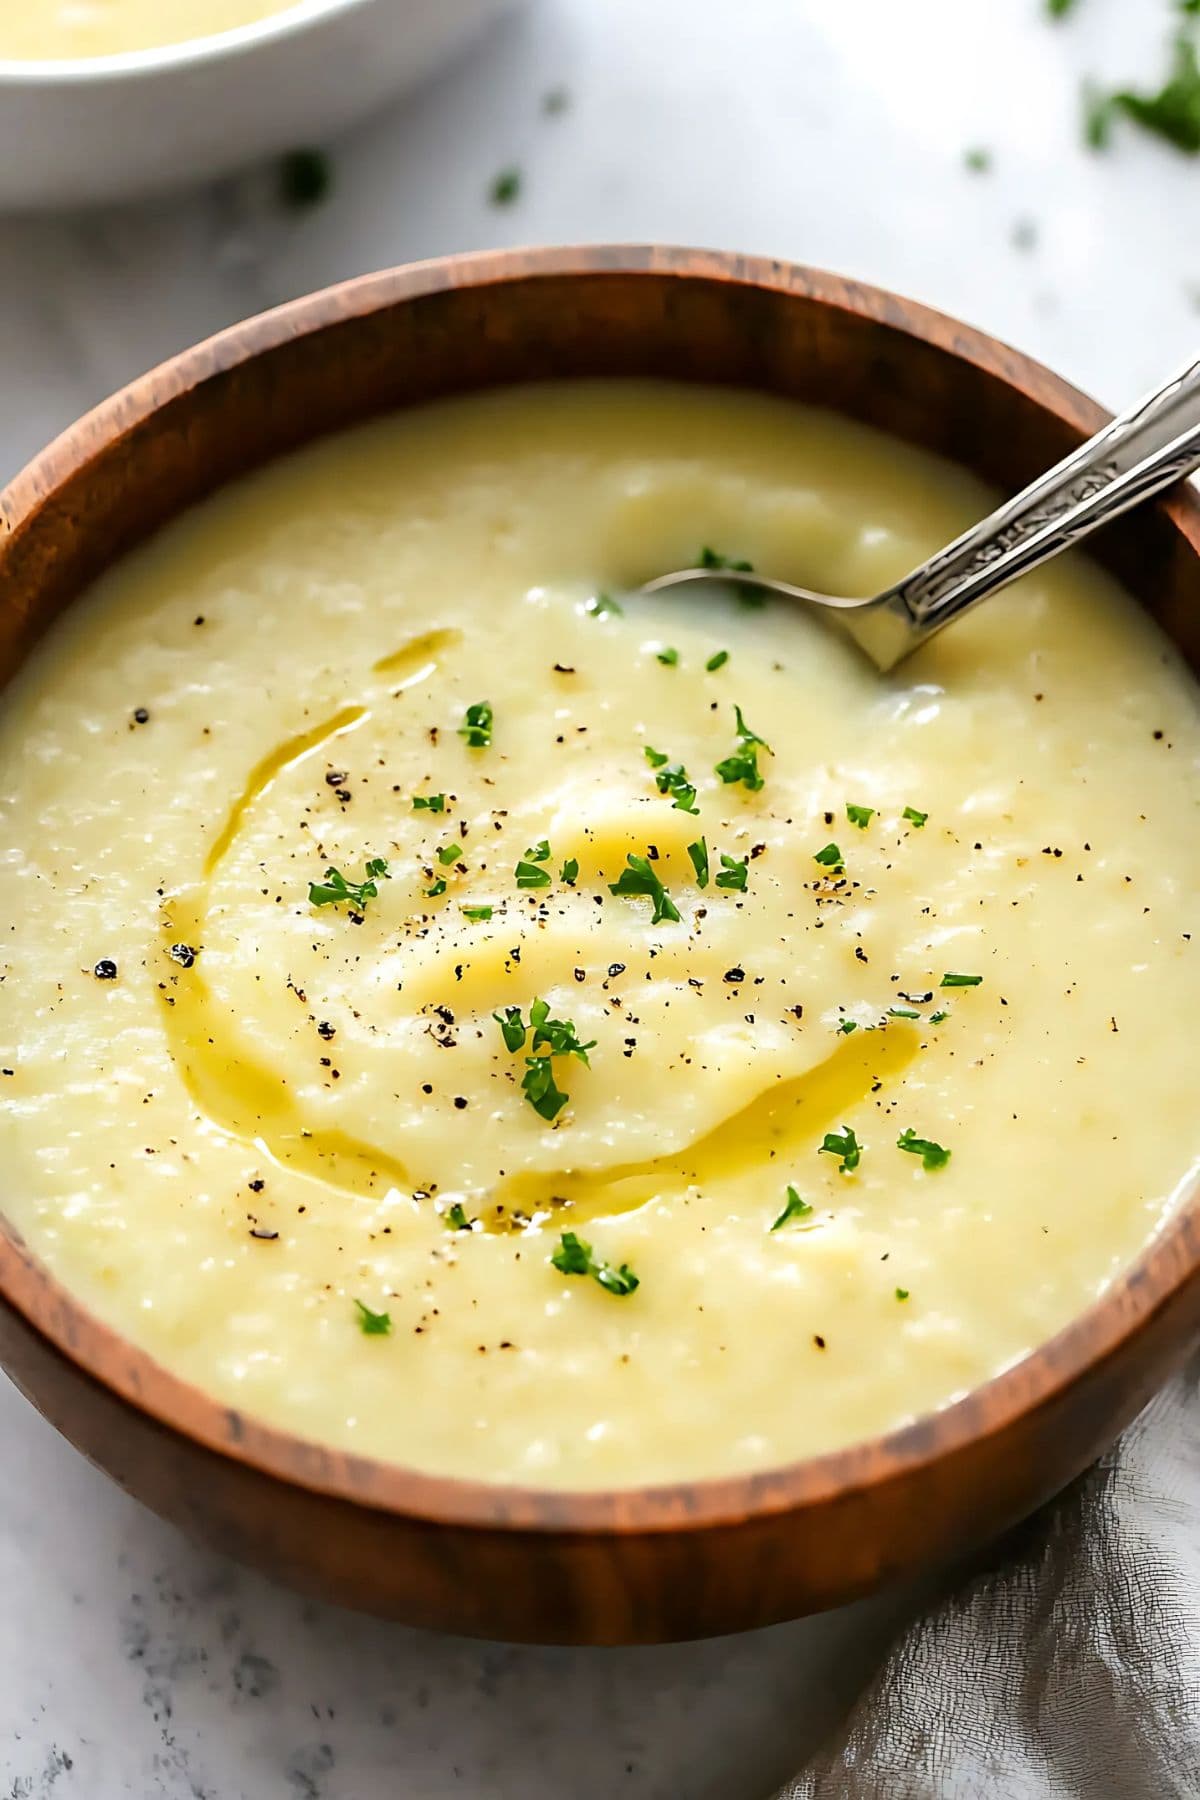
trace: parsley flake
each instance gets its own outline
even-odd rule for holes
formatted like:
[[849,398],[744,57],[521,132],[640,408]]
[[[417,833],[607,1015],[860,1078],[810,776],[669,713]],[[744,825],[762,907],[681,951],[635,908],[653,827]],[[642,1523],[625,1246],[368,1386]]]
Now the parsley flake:
[[687,846],[687,853],[692,863],[696,876],[698,885],[702,890],[707,886],[709,877],[709,857],[706,839],[702,837]]
[[447,1210],[444,1216],[449,1228],[456,1232],[471,1231],[475,1222],[467,1217],[463,1204],[459,1201],[455,1201]]
[[511,1007],[493,1015],[500,1028],[506,1048],[514,1052],[524,1048],[528,1033],[532,1034],[521,1088],[536,1112],[546,1120],[551,1121],[566,1103],[569,1097],[555,1082],[552,1057],[571,1054],[590,1067],[587,1052],[595,1046],[595,1040],[580,1044],[573,1023],[549,1018],[549,1002],[536,998],[530,1006],[529,1025],[525,1025],[519,1008]]
[[983,979],[981,975],[948,972],[943,974],[939,986],[943,988],[975,987],[982,984]]
[[912,1129],[905,1129],[897,1140],[897,1146],[900,1150],[921,1156],[923,1169],[927,1172],[933,1172],[946,1166],[950,1159],[951,1152],[932,1140],[918,1137]]
[[727,557],[706,545],[700,549],[697,561],[697,566],[709,571],[729,571],[743,573],[754,573],[754,565],[748,560]]
[[673,647],[663,647],[656,652],[656,658],[659,663],[668,666],[677,666],[679,661],[679,651]]
[[614,895],[628,897],[650,897],[653,902],[652,925],[665,921],[679,921],[681,916],[660,878],[646,857],[627,852],[626,866],[617,882],[609,884],[609,891]]
[[565,860],[560,870],[560,880],[572,887],[578,878],[579,870],[579,863],[577,859],[572,857]]
[[525,851],[523,858],[515,865],[514,873],[518,889],[538,889],[551,885],[552,877],[550,871],[542,865],[550,859],[551,852],[548,840],[544,839]]
[[705,663],[706,672],[714,672],[718,670],[728,662],[730,653],[724,648],[714,653]]
[[492,180],[489,190],[489,200],[494,207],[513,205],[520,193],[523,179],[520,169],[515,166],[510,166],[500,171]]
[[919,1020],[922,1016],[916,1009],[905,1007],[891,1007],[886,1010],[891,1017],[913,1020]]
[[897,1286],[894,1291],[896,1300],[900,1302],[908,1300],[909,1296],[909,1290]]
[[665,754],[645,745],[644,752],[647,760],[655,771],[655,781],[659,794],[672,796],[673,808],[697,815],[699,808],[695,805],[696,788],[688,779],[686,770],[682,763],[669,761]]
[[598,618],[602,618],[610,615],[621,617],[624,609],[606,593],[599,593],[587,599],[584,609],[588,615]]
[[492,732],[494,716],[492,706],[487,702],[478,702],[468,706],[465,711],[464,722],[458,729],[458,735],[462,736],[469,748],[478,748],[489,747],[492,742]]
[[820,865],[833,869],[839,869],[843,867],[843,860],[841,850],[835,842],[831,842],[814,854],[814,860]]
[[928,814],[920,811],[910,806],[903,808],[902,817],[905,821],[911,822],[915,828],[922,828],[927,822]]
[[947,1010],[937,1010],[929,1016],[929,1023],[935,1025],[943,1022],[950,1016]]
[[439,862],[445,867],[451,866],[462,855],[462,846],[457,843],[439,848],[436,853]]
[[769,1228],[771,1232],[776,1231],[793,1219],[798,1220],[811,1216],[813,1210],[812,1206],[801,1198],[794,1186],[788,1185],[786,1191],[787,1198],[785,1206]]
[[853,1129],[843,1126],[843,1131],[826,1133],[817,1153],[836,1155],[840,1158],[839,1170],[843,1173],[851,1172],[858,1167],[861,1159],[861,1149]]
[[393,1327],[389,1312],[374,1312],[360,1300],[355,1299],[354,1305],[357,1310],[359,1327],[364,1335],[390,1335]]
[[608,1293],[621,1297],[631,1295],[639,1285],[639,1278],[627,1264],[621,1264],[619,1268],[594,1256],[592,1246],[570,1231],[562,1231],[559,1245],[550,1258],[552,1266],[560,1273],[571,1276],[591,1276]]
[[368,901],[378,896],[377,880],[391,879],[386,859],[377,857],[366,860],[364,880],[357,882],[349,880],[335,867],[327,867],[323,883],[310,883],[308,901],[314,906],[335,905],[346,901],[361,911],[365,909]]
[[748,856],[739,860],[720,852],[721,871],[715,876],[715,884],[718,888],[740,892],[746,892],[748,873]]
[[839,1022],[838,1030],[841,1035],[849,1035],[855,1032],[858,1028],[857,1022],[849,1019],[844,1019]]
[[848,803],[846,807],[847,818],[850,823],[860,829],[865,829],[876,810],[866,806]]
[[427,796],[413,796],[412,803],[413,812],[426,810],[436,814],[444,813],[446,806],[446,796],[441,793]]
[[715,772],[723,783],[730,784],[742,783],[750,791],[759,791],[764,785],[764,779],[758,767],[758,748],[771,753],[770,745],[746,725],[740,706],[735,704],[735,723],[738,746],[734,752],[715,766]]
[[434,898],[443,895],[447,890],[447,883],[445,877],[437,877],[425,891],[426,898]]
[[470,922],[487,922],[493,917],[493,906],[485,904],[479,905],[463,905],[461,909],[465,918]]

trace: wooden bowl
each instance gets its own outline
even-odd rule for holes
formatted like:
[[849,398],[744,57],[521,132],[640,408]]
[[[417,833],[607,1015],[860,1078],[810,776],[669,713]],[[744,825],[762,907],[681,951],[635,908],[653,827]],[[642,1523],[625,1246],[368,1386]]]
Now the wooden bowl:
[[[1082,1317],[1020,1363],[950,1407],[879,1439],[762,1474],[634,1490],[573,1494],[431,1477],[297,1439],[249,1419],[174,1376],[88,1313],[0,1220],[0,1361],[24,1393],[72,1442],[141,1500],[197,1537],[324,1597],[419,1624],[486,1636],[572,1643],[648,1642],[748,1628],[841,1603],[891,1579],[987,1542],[1080,1473],[1142,1407],[1200,1328],[1200,1220],[1194,1194],[1140,1258]],[[231,329],[132,384],[60,438],[0,495],[0,682],[7,679],[44,627],[115,557],[219,484],[325,431],[434,396],[535,377],[652,375],[741,385],[827,405],[955,460],[1003,489],[1016,490],[1102,423],[1102,410],[1042,368],[983,335],[896,297],[811,270],[733,256],[649,247],[505,253],[439,261],[353,281]],[[1114,525],[1095,550],[1197,664],[1200,660],[1200,508],[1189,490]]]

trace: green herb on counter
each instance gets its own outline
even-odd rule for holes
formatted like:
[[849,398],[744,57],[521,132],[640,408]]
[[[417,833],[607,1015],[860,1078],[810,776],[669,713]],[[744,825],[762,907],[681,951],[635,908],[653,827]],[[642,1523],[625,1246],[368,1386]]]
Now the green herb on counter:
[[279,160],[278,174],[280,199],[285,206],[293,210],[305,210],[315,206],[327,197],[333,183],[333,166],[330,158],[324,151],[314,148],[300,148],[287,153]]
[[622,1297],[632,1294],[639,1285],[639,1278],[627,1264],[621,1264],[619,1268],[594,1256],[592,1246],[570,1231],[562,1231],[559,1244],[550,1259],[552,1266],[560,1273],[571,1276],[590,1276],[610,1294]]
[[522,172],[515,166],[509,166],[498,173],[491,182],[488,196],[491,204],[498,207],[511,205],[515,202],[521,191],[523,180]]

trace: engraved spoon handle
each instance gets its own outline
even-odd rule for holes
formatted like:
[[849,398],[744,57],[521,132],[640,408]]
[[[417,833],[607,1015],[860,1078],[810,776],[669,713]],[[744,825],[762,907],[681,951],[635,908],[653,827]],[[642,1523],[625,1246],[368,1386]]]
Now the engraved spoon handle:
[[909,631],[901,655],[1004,585],[1068,547],[1200,464],[1200,364],[1198,360],[1131,410],[1120,416],[1026,489],[898,583],[883,602],[883,610],[902,617]]

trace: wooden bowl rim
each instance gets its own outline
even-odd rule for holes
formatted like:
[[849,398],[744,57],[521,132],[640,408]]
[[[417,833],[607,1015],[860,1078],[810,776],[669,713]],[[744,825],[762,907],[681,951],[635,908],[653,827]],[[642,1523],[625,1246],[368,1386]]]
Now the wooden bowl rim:
[[[33,1256],[9,1221],[0,1213],[0,1298],[102,1389],[195,1444],[287,1484],[366,1507],[434,1524],[482,1530],[605,1536],[720,1527],[785,1512],[799,1513],[904,1481],[1031,1416],[1122,1349],[1200,1271],[1200,1179],[1194,1179],[1152,1241],[1097,1300],[1048,1341],[946,1407],[877,1437],[792,1463],[727,1477],[601,1490],[558,1490],[433,1475],[306,1440],[248,1418],[167,1369],[88,1310]],[[1086,437],[1109,417],[1096,403],[1036,362],[976,328],[881,289],[800,265],[732,253],[632,244],[510,250],[447,256],[351,279],[239,323],[164,362],[100,404],[52,442],[0,492],[0,556],[72,478],[165,405],[282,344],[448,289],[614,276],[729,283],[795,297],[869,321],[930,346],[1027,395],[1037,407]],[[1200,502],[1188,487],[1159,504],[1194,555],[1200,555]]]

